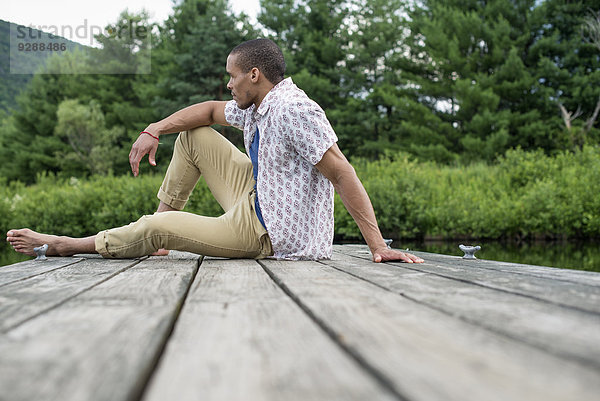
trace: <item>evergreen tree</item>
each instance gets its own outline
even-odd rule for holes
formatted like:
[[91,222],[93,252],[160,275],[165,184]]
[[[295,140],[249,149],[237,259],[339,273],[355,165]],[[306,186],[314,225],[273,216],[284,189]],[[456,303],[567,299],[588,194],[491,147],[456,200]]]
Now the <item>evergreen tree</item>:
[[584,18],[583,22],[582,31],[585,41],[592,44],[600,51],[600,10],[595,11],[590,9],[589,14]]
[[368,2],[353,0],[314,0],[294,1],[262,0],[262,9],[258,19],[268,30],[271,38],[280,45],[286,58],[287,72],[298,86],[323,107],[339,138],[339,145],[347,155],[377,155],[383,148],[390,149],[389,137],[394,135],[387,118],[390,112],[381,99],[391,102],[396,101],[390,92],[396,90],[393,74],[389,74],[392,67],[388,62],[394,57],[402,30],[398,28],[400,19],[401,2],[396,0],[375,0]]
[[[419,152],[436,146],[431,138],[449,152],[463,153],[469,159],[492,159],[509,147],[528,141],[522,137],[524,133],[534,131],[538,127],[540,115],[536,110],[526,106],[535,104],[535,98],[540,95],[531,92],[536,79],[529,72],[523,61],[527,47],[532,42],[531,25],[531,11],[535,5],[535,0],[482,0],[454,1],[426,0],[410,12],[410,35],[407,41],[407,56],[402,65],[408,76],[407,86],[415,88],[415,95],[406,98],[408,109],[423,113],[422,120],[411,118],[405,125],[407,139],[414,143],[412,147],[414,152],[427,158],[427,153]],[[418,133],[425,133],[422,138],[426,141],[417,139]],[[419,150],[419,143],[423,143],[426,147]]]
[[[598,53],[593,50],[593,45],[582,40],[581,31],[583,19],[588,7],[599,7],[598,1],[590,3],[549,0],[540,4],[533,0],[450,1],[426,0],[410,12],[410,35],[407,41],[409,50],[401,68],[408,75],[407,86],[415,88],[414,97],[407,96],[407,110],[421,110],[422,119],[411,118],[403,124],[406,131],[402,136],[410,141],[413,152],[425,157],[418,144],[435,137],[430,134],[436,132],[444,137],[435,139],[449,151],[459,152],[467,160],[481,159],[492,160],[507,149],[518,146],[527,149],[541,148],[548,152],[567,147],[573,140],[565,132],[559,108],[562,103],[568,111],[578,109],[592,116],[600,92],[598,81],[600,74]],[[593,130],[587,141],[597,142],[597,130]],[[419,141],[418,134],[424,134]]]
[[[131,63],[146,50],[135,46],[128,35],[120,36],[104,36],[99,38],[105,47],[95,53],[76,51],[53,57],[49,59],[44,73],[35,75],[26,89],[17,98],[18,108],[6,121],[0,134],[4,145],[0,150],[0,157],[12,160],[12,165],[0,165],[0,174],[10,179],[17,179],[27,182],[32,182],[37,174],[47,171],[60,173],[64,165],[64,156],[73,150],[66,138],[57,136],[55,131],[58,107],[65,99],[77,99],[84,104],[89,104],[93,99],[100,105],[108,129],[114,129],[121,133],[116,139],[118,151],[112,153],[115,171],[126,172],[129,168],[127,156],[133,137],[150,122],[155,120],[155,115],[151,107],[152,99],[142,96],[145,89],[151,85],[146,74],[94,74],[94,65],[103,62]],[[117,21],[127,20],[131,19],[151,29],[145,14],[133,15],[123,12]],[[86,175],[86,170],[78,172],[71,170],[69,174]],[[115,58],[115,51],[127,51],[129,55],[121,53]]]
[[402,130],[402,123],[406,118],[404,97],[411,93],[412,89],[406,87],[402,71],[399,64],[404,51],[403,44],[407,34],[404,4],[401,0],[375,0],[367,2],[358,1],[350,3],[351,12],[346,19],[348,38],[344,49],[345,58],[340,69],[341,83],[347,102],[341,107],[336,107],[331,113],[342,146],[352,154],[375,157],[388,151],[395,151],[406,148],[399,140]]
[[[528,55],[527,61],[533,68],[536,79],[536,90],[541,96],[542,101],[538,103],[542,123],[553,128],[546,139],[553,142],[547,147],[558,148],[575,148],[587,143],[600,143],[600,132],[597,121],[593,116],[600,100],[600,52],[586,30],[589,25],[589,18],[600,10],[600,0],[568,2],[556,0],[546,0],[535,10],[536,22],[535,30],[536,36]],[[571,116],[565,119],[565,113],[560,113],[561,108]]]
[[57,123],[55,129],[55,135],[68,143],[70,151],[63,154],[58,154],[62,171],[70,175],[81,175],[82,171],[91,174],[105,175],[112,172],[114,161],[113,157],[117,150],[115,144],[116,139],[122,135],[122,129],[118,126],[108,130],[105,125],[105,119],[98,102],[93,100],[87,105],[82,105],[76,100],[65,100],[60,103],[57,112]]
[[[227,56],[232,49],[243,41],[256,38],[259,34],[247,23],[245,15],[235,16],[230,9],[227,0],[184,0],[174,8],[174,12],[160,28],[159,40],[153,52],[153,69],[156,65],[160,70],[153,105],[158,114],[158,118],[163,118],[184,107],[207,100],[230,100],[231,96],[226,88],[228,78],[225,68]],[[241,145],[244,141],[236,130],[223,127],[219,130],[235,143]],[[176,136],[169,136],[162,140],[168,145],[172,144]],[[171,146],[161,148],[161,158],[166,156]]]
[[334,108],[343,107],[346,92],[341,88],[343,64],[348,46],[347,27],[347,17],[351,11],[349,1],[341,0],[262,0],[258,21],[266,27],[272,39],[282,48],[287,63],[287,74],[292,77],[296,84],[328,112]]

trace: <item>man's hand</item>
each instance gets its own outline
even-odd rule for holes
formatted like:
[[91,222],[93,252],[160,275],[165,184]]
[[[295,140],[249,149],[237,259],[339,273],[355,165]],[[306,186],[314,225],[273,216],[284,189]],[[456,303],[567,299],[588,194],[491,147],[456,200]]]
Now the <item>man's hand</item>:
[[155,157],[156,152],[158,148],[158,141],[150,135],[145,134],[141,134],[132,146],[129,156],[129,160],[132,172],[136,177],[139,173],[139,164],[142,158],[147,154],[149,155],[149,162],[152,166],[156,166]]
[[398,260],[408,263],[422,263],[425,261],[417,256],[394,249],[389,248],[380,248],[372,252],[373,256],[373,261],[376,263]]

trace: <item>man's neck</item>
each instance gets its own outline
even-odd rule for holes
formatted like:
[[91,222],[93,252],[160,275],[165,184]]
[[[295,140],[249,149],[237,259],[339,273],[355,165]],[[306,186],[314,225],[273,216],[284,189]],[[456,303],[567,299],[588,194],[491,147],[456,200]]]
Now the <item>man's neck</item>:
[[264,86],[263,90],[259,92],[260,94],[258,98],[255,102],[255,110],[259,110],[258,109],[263,100],[270,91],[282,81],[281,81],[276,84],[272,84],[271,82],[267,81],[266,80],[266,84]]

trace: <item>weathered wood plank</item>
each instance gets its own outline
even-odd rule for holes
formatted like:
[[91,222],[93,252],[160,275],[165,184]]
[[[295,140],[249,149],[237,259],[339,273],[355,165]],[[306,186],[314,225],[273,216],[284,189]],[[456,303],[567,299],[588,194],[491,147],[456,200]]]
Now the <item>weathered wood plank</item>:
[[[583,284],[565,280],[561,280],[549,277],[527,275],[514,271],[508,271],[496,270],[492,268],[495,262],[476,260],[465,260],[460,257],[447,257],[441,258],[437,255],[415,252],[427,261],[422,264],[407,264],[393,262],[389,264],[400,266],[422,272],[430,273],[512,293],[524,295],[556,304],[598,314],[600,314],[600,286]],[[370,254],[366,247],[352,246],[343,252],[370,261]],[[520,265],[521,273],[527,269],[527,265]],[[486,264],[487,268],[482,268],[482,263]],[[591,273],[594,277],[596,273]],[[578,273],[583,272],[572,271]]]
[[[424,252],[420,252],[409,250],[409,252],[421,255],[426,257],[428,261],[452,264],[456,264],[457,260],[461,265],[466,267],[473,266],[484,269],[491,269],[497,271],[504,271],[510,273],[516,273],[535,277],[550,278],[557,280],[583,284],[583,285],[600,286],[600,275],[596,272],[560,268],[507,262],[482,259],[472,260],[463,260],[461,256],[456,256]],[[353,254],[367,259],[371,255],[366,245],[362,244],[346,244],[344,245],[334,245],[334,250],[347,254]]]
[[138,262],[134,260],[113,260],[91,259],[68,265],[59,269],[51,270],[41,274],[0,287],[0,333],[7,331],[35,316],[51,309],[71,298],[122,272]]
[[254,260],[205,260],[202,264],[157,371],[144,398],[145,401],[184,400],[375,400],[395,399],[352,360],[293,303]]
[[[496,271],[503,271],[536,277],[549,278],[562,281],[568,281],[585,285],[600,286],[600,275],[596,272],[560,268],[498,261],[482,259],[477,259],[476,263],[478,268],[487,269],[492,269]],[[432,261],[440,262],[455,263],[458,258],[455,256],[439,254],[424,253]],[[473,261],[463,260],[459,255],[458,260],[468,264]]]
[[198,265],[196,260],[161,260],[150,258],[71,299],[60,306],[19,326],[0,337],[0,385],[2,396],[11,401],[48,400],[99,400],[114,401],[138,399],[170,332]]
[[40,261],[30,260],[6,266],[0,268],[0,286],[2,286],[18,281],[27,279],[31,277],[70,265],[78,262],[84,259],[79,258],[64,257],[51,257],[44,261]]
[[320,263],[312,262],[287,262],[266,260],[261,264],[319,321],[331,332],[350,353],[355,353],[394,385],[398,393],[411,400],[568,400],[594,400],[600,392],[599,373],[496,334],[408,299]]
[[600,371],[600,316],[559,306],[527,297],[523,297],[468,283],[410,269],[405,265],[374,264],[336,251],[332,260],[323,263],[373,283],[388,290],[442,311],[448,314],[559,356],[591,367]]

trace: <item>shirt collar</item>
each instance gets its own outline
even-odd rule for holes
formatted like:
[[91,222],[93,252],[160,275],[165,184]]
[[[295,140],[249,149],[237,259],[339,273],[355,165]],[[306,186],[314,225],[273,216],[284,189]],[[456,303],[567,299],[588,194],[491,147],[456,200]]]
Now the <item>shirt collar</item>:
[[260,105],[256,111],[259,115],[264,116],[268,111],[272,103],[273,97],[279,92],[284,90],[292,85],[293,85],[292,78],[288,77],[280,82],[271,89],[263,99]]

